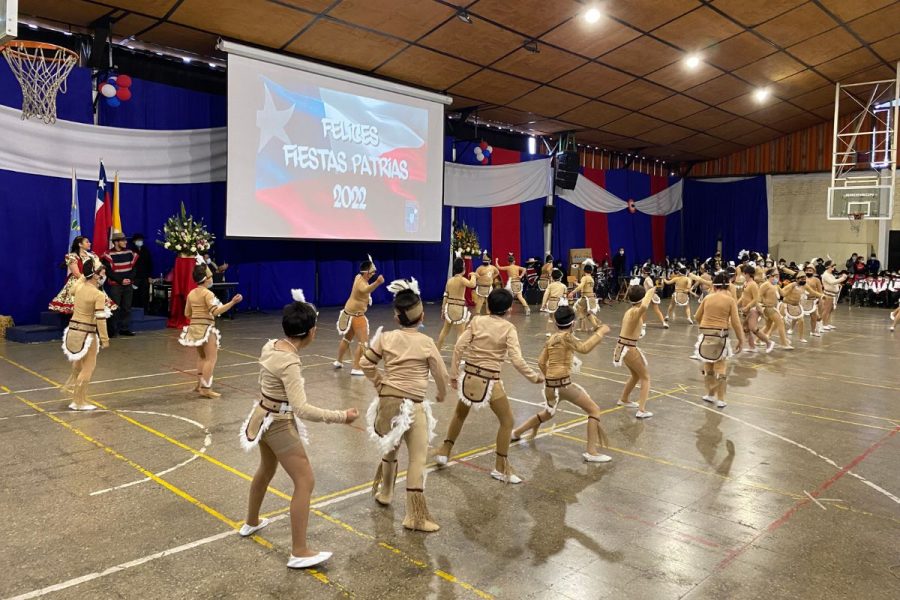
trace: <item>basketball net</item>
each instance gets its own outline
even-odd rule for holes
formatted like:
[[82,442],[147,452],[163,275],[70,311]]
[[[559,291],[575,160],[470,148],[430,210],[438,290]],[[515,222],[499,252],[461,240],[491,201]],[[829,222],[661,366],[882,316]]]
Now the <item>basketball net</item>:
[[56,123],[56,99],[59,92],[66,93],[66,79],[78,60],[77,54],[65,48],[46,43],[20,40],[14,40],[0,47],[0,52],[5,58],[22,89],[23,98],[22,111],[22,120],[37,117],[47,124]]
[[848,213],[848,218],[850,222],[851,231],[856,234],[860,232],[863,220],[863,213]]

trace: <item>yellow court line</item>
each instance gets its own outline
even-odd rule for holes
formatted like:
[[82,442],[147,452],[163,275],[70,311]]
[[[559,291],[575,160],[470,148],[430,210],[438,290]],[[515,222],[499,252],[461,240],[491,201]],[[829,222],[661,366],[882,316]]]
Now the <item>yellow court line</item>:
[[893,431],[897,427],[891,428],[854,422],[841,419],[799,412],[795,411],[791,411],[791,414],[800,415],[812,418],[835,422],[863,427],[889,431]]
[[[892,390],[900,390],[900,387],[874,384],[859,380],[853,381],[849,381],[845,378],[835,378],[820,374],[811,374],[803,370],[787,367],[777,367],[782,369],[790,374],[797,375],[820,380],[837,382],[843,384],[861,385],[869,387]],[[765,369],[768,371],[773,371],[771,363],[760,363],[755,365],[751,365],[750,368],[761,369]]]
[[[47,411],[34,403],[10,391],[8,387],[0,385],[0,389],[8,393],[30,408],[43,415],[72,432],[84,440],[96,446],[114,458],[123,462],[144,476],[166,489],[180,498],[201,509],[209,515],[226,524],[233,529],[240,529],[240,523],[229,518],[220,512],[194,497],[185,491],[160,477],[107,445],[97,440],[68,422]],[[344,587],[332,581],[322,573],[309,571],[309,574],[322,583],[336,588],[346,595],[353,596]],[[274,549],[274,545],[259,535],[254,535],[250,538],[267,549]]]
[[[98,402],[92,401],[95,405],[106,410],[120,418],[189,452],[245,480],[252,481],[251,476],[214,458],[207,453],[197,450],[161,432]],[[439,577],[475,593],[486,600],[494,597],[452,576],[452,580],[444,575],[449,575],[438,569],[432,569],[433,573]],[[373,537],[358,531],[348,524],[315,509],[311,509],[310,512],[334,524],[338,524],[346,530],[368,539],[377,540]],[[424,565],[423,569],[429,567],[428,563],[415,559],[402,551],[381,542],[379,544],[409,562],[418,566]],[[5,360],[43,379],[53,385],[60,386],[60,384],[6,358],[1,356]],[[290,500],[292,496],[270,486],[267,490],[283,499]],[[34,405],[36,409],[45,412],[41,408]],[[371,481],[365,485],[371,485]]]

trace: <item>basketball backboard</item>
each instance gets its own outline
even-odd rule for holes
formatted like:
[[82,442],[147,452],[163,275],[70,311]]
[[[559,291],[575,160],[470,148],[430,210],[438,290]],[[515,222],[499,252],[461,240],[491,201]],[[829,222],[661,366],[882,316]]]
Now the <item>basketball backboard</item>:
[[0,44],[17,37],[18,33],[18,0],[0,0]]
[[893,214],[894,192],[896,183],[898,128],[898,109],[900,105],[900,63],[893,79],[845,84],[838,83],[836,87],[831,181],[828,192],[828,219],[879,220],[890,220]]

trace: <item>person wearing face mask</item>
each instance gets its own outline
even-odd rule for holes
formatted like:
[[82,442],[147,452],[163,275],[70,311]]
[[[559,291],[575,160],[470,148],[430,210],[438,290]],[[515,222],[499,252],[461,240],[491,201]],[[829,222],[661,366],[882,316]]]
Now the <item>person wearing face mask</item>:
[[132,306],[140,308],[146,308],[149,303],[149,281],[152,276],[153,270],[153,265],[151,253],[149,248],[145,246],[145,239],[143,233],[137,233],[132,236],[133,251],[136,257],[133,282],[134,294]]
[[822,325],[822,331],[829,331],[835,329],[831,322],[831,314],[837,303],[838,298],[841,291],[841,286],[847,278],[846,274],[839,277],[834,276],[834,265],[833,261],[829,260],[824,263],[825,269],[821,277],[824,289],[825,298],[823,298],[823,309],[821,317]]
[[804,336],[805,331],[804,318],[804,311],[801,305],[801,301],[808,292],[806,288],[807,282],[807,274],[802,271],[797,274],[796,279],[783,288],[782,293],[783,300],[782,309],[786,328],[792,332],[796,325],[798,332],[798,338],[800,342],[807,343],[808,341]]
[[212,283],[212,272],[198,259],[198,264],[194,267],[193,278],[197,286],[188,295],[185,302],[185,316],[190,320],[190,324],[184,327],[178,342],[183,346],[195,347],[198,353],[197,372],[198,381],[194,391],[207,398],[214,399],[222,395],[212,390],[213,374],[222,335],[215,326],[215,318],[226,312],[242,301],[242,296],[238,293],[225,305],[209,290]]
[[72,393],[73,401],[69,405],[69,409],[77,411],[94,411],[97,407],[87,401],[87,389],[96,366],[97,358],[100,348],[109,348],[109,339],[107,333],[107,319],[112,315],[107,306],[107,297],[102,288],[105,278],[105,268],[101,262],[89,259],[83,263],[83,273],[73,287],[74,295],[74,303],[72,317],[63,334],[62,350],[72,365],[71,373],[62,388],[64,392]]
[[816,274],[814,263],[809,263],[804,268],[807,278],[807,288],[805,298],[801,299],[801,305],[805,315],[810,317],[810,335],[814,337],[821,337],[820,323],[821,305],[824,298],[824,289],[820,278]]
[[133,288],[134,268],[137,258],[134,252],[127,247],[127,238],[123,233],[117,231],[112,234],[111,239],[113,246],[101,259],[105,266],[108,279],[108,292],[111,299],[119,307],[114,311],[109,323],[110,327],[109,336],[114,338],[118,335],[131,336],[136,335],[130,330],[131,320],[131,309],[133,297]]

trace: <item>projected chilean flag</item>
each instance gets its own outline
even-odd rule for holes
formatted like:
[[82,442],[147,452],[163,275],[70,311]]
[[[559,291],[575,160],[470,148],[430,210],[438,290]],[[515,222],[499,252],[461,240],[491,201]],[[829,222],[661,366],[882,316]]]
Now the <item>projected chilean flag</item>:
[[293,85],[289,90],[271,79],[259,76],[264,89],[263,101],[256,114],[259,139],[246,142],[257,145],[255,193],[257,202],[277,213],[282,222],[283,237],[346,239],[402,239],[404,233],[414,239],[420,227],[419,204],[426,192],[428,113],[425,109],[337,91],[310,84]]

